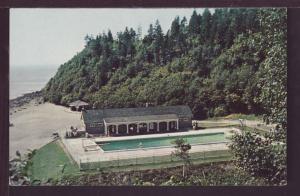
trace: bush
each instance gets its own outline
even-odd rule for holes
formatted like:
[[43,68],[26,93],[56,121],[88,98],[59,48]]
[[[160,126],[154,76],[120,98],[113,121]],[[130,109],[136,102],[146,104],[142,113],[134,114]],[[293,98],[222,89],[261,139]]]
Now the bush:
[[280,185],[284,185],[287,181],[286,176],[287,172],[286,167],[286,144],[282,142],[278,142],[272,137],[268,134],[262,136],[257,133],[247,132],[243,134],[237,134],[233,136],[232,141],[229,147],[233,152],[236,159],[236,164],[244,170],[248,172],[253,176],[262,177],[271,183]]
[[190,175],[186,178],[182,177],[181,172],[181,167],[177,167],[160,169],[155,169],[140,171],[114,172],[100,172],[89,174],[71,175],[67,175],[58,180],[53,182],[53,185],[83,185],[96,186],[111,185],[115,186],[122,185],[131,186],[129,185],[138,186],[180,186],[184,185],[189,186],[207,186],[230,185],[267,185],[267,182],[262,178],[254,178],[246,172],[235,167],[232,162],[225,162],[221,163],[213,163],[197,165],[193,165],[190,169]]
[[227,111],[225,107],[226,106],[220,106],[214,109],[214,116],[216,117],[223,116],[227,115],[228,112]]

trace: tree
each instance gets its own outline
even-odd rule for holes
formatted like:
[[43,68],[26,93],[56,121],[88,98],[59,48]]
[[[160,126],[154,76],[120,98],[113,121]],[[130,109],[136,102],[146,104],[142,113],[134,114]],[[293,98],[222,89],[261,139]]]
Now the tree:
[[201,26],[201,33],[202,41],[205,42],[210,41],[210,36],[211,38],[210,33],[211,26],[212,22],[211,24],[212,17],[210,12],[208,8],[206,8],[203,13],[202,15]]
[[182,175],[185,179],[187,174],[186,171],[191,164],[190,156],[188,152],[191,148],[191,145],[187,143],[186,142],[183,138],[178,138],[173,142],[175,145],[175,149],[177,149],[173,152],[172,153],[172,157],[173,155],[175,156],[182,160],[183,162]]
[[198,16],[197,12],[195,11],[197,10],[194,10],[189,22],[188,29],[189,29],[189,33],[192,35],[196,35],[200,34],[200,27],[201,19],[201,15]]
[[287,121],[287,16],[286,9],[267,9],[260,12],[260,22],[262,27],[262,34],[260,44],[259,42],[260,47],[264,47],[266,52],[265,53],[266,57],[261,66],[259,72],[259,77],[260,76],[258,85],[262,90],[259,100],[263,105],[267,112],[266,119],[273,123],[277,123],[283,125],[286,129]]
[[154,38],[154,29],[152,24],[150,24],[149,27],[148,32],[148,36],[146,37],[148,37],[150,42],[152,42]]
[[180,32],[180,20],[178,16],[172,21],[171,28],[170,34],[171,32],[171,38],[176,39],[178,36]]
[[164,39],[162,29],[160,25],[158,20],[156,20],[156,21],[153,34],[154,41],[153,42],[154,55],[155,61],[156,64],[160,64],[161,58],[160,59],[162,48],[163,50],[163,45]]
[[88,46],[89,42],[94,39],[93,36],[94,35],[87,35],[84,37],[85,43],[86,45],[84,46]]
[[88,48],[90,52],[93,56],[100,56],[102,52],[102,46],[100,42],[101,38],[101,36],[99,36],[98,39],[93,39],[88,42]]
[[139,41],[142,37],[142,26],[139,24],[137,28],[137,38]]
[[114,39],[113,41],[113,37],[111,31],[112,30],[108,30],[107,41],[111,43],[113,43]]
[[286,9],[263,9],[260,14],[260,22],[262,31],[259,43],[258,41],[259,47],[263,48],[266,56],[262,63],[258,73],[259,83],[256,85],[261,89],[261,93],[258,99],[265,108],[266,112],[265,119],[277,125],[273,131],[263,136],[258,136],[257,134],[249,133],[234,136],[232,144],[230,146],[234,155],[237,159],[237,164],[245,170],[251,172],[252,175],[262,176],[268,179],[268,181],[277,184],[286,184],[287,173],[286,162],[286,142],[287,120],[287,66],[286,36],[287,18]]
[[263,136],[256,133],[247,132],[243,134],[237,134],[233,136],[232,141],[230,147],[233,152],[236,159],[236,163],[238,167],[242,168],[253,176],[265,178],[269,183],[281,185],[287,184],[286,183],[287,172],[286,167],[286,143],[276,142],[270,133]]

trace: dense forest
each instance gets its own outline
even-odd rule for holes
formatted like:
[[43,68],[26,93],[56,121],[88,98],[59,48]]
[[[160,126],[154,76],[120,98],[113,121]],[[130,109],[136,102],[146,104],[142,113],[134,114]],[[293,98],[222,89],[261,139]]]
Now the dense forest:
[[[172,105],[185,104],[190,106],[196,118],[203,119],[208,117],[221,116],[232,113],[257,114],[267,114],[271,119],[274,112],[286,118],[286,110],[286,9],[233,9],[223,8],[212,11],[207,9],[201,14],[194,11],[189,19],[176,17],[172,22],[168,31],[164,33],[158,20],[150,25],[146,35],[141,36],[141,27],[136,30],[127,27],[122,31],[113,36],[111,31],[94,36],[85,36],[85,48],[70,60],[59,67],[55,76],[51,79],[43,90],[45,99],[53,103],[65,105],[77,99],[84,100],[92,104],[94,108],[131,107],[144,106],[146,102],[155,105]],[[276,105],[277,111],[272,111],[270,104]],[[287,119],[280,119],[281,123]]]

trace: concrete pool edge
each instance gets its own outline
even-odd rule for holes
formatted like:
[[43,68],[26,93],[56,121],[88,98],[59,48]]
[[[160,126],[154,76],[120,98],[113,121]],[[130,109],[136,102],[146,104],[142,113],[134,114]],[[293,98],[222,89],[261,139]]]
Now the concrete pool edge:
[[223,131],[228,131],[228,129],[232,129],[232,130],[236,131],[234,127],[232,127],[227,128],[219,128],[213,129],[213,128],[201,130],[193,130],[177,132],[163,133],[158,133],[146,135],[139,135],[127,136],[109,137],[104,137],[94,138],[93,140],[96,142],[116,141],[127,140],[141,139],[152,138],[157,138],[175,136],[183,136],[203,134],[218,133],[226,133]]
[[[120,152],[129,151],[144,150],[151,149],[155,149],[170,148],[174,148],[175,146],[176,145],[164,146],[154,147],[138,148],[131,149],[117,150],[106,150],[108,151],[103,150],[100,146],[102,152],[105,153]],[[230,142],[228,141],[222,141],[218,142],[213,142],[201,143],[191,144],[191,146],[207,145],[214,144],[227,144]]]
[[[174,147],[165,148],[145,149],[141,149],[129,151],[128,150],[120,152],[105,152],[101,150],[93,151],[84,151],[82,144],[82,140],[87,138],[66,139],[62,138],[62,140],[68,150],[67,150],[71,156],[77,163],[79,166],[85,164],[97,164],[103,166],[103,164],[101,163],[110,162],[112,163],[110,165],[123,160],[136,159],[142,158],[146,159],[150,157],[157,156],[155,157],[164,156],[169,156],[172,151],[174,151]],[[100,141],[105,141],[124,140],[128,140],[128,137],[135,137],[131,139],[164,137],[186,135],[195,135],[207,133],[213,133],[222,132],[226,135],[224,136],[232,134],[232,132],[240,132],[240,130],[236,128],[231,127],[223,128],[208,129],[195,131],[193,130],[185,132],[166,133],[160,134],[151,135],[129,136],[123,136],[124,138],[117,137],[103,138],[97,138],[93,140]],[[191,153],[228,150],[227,141],[226,143],[212,144],[194,145],[190,152]]]

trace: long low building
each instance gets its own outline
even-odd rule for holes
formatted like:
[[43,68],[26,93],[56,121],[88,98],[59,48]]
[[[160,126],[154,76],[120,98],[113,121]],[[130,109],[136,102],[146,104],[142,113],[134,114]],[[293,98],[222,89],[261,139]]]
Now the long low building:
[[130,135],[152,133],[165,132],[181,130],[187,129],[192,127],[192,118],[193,116],[191,110],[188,106],[180,105],[182,106],[160,106],[152,107],[130,108],[101,109],[97,110],[86,110],[82,111],[81,117],[86,131],[91,134],[99,134],[112,136],[115,135]]

